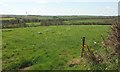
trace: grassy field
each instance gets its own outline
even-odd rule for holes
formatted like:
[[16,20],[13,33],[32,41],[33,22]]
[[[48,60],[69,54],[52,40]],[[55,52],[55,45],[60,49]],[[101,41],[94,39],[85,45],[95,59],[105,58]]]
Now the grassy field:
[[71,22],[69,23],[75,22],[79,22],[77,23],[82,22],[104,22],[104,20],[100,19],[90,19],[86,20],[80,20],[68,21],[64,21],[67,22]]
[[[92,23],[93,25],[93,23],[97,24],[95,23],[105,24],[105,22],[111,20],[109,19],[85,19],[83,20],[76,20],[64,21],[64,23],[70,25],[74,24],[81,25],[84,23],[88,23],[88,24]],[[99,25],[100,24],[98,24],[98,25]]]
[[31,26],[31,27],[36,25],[40,25],[42,23],[38,22],[29,22],[31,23],[26,23],[26,25]]
[[15,18],[0,18],[0,20],[15,20]]
[[[3,69],[22,69],[26,70],[30,69],[35,70],[74,70],[82,70],[105,69],[107,68],[102,65],[101,67],[97,67],[93,65],[90,63],[86,63],[82,62],[78,65],[71,67],[68,64],[71,60],[76,59],[82,59],[80,58],[81,48],[81,40],[82,36],[85,36],[86,38],[86,44],[90,46],[92,46],[92,50],[95,52],[96,51],[100,54],[104,56],[105,53],[104,50],[103,46],[101,44],[102,40],[101,38],[101,34],[105,37],[107,37],[108,33],[106,32],[109,30],[110,26],[105,25],[107,26],[98,25],[100,26],[94,25],[86,25],[88,26],[80,25],[82,26],[76,25],[77,26],[72,25],[74,26],[48,26],[36,27],[22,28],[4,29],[3,30],[2,36],[3,38],[3,45],[2,43],[3,49],[3,55],[2,53],[3,59]],[[109,67],[106,69],[110,69]]]

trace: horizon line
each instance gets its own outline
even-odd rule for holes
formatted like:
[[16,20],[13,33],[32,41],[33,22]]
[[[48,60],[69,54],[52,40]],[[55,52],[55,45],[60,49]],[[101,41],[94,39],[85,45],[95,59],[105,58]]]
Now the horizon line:
[[[86,15],[88,14],[84,15],[79,15],[75,14],[77,15],[71,15],[73,14],[69,15],[65,14],[61,15],[41,15],[37,14],[39,15],[31,14],[26,15],[28,16],[33,16],[31,15],[38,16],[119,16],[119,14],[117,15],[93,15],[95,14],[91,15],[93,14],[88,15],[90,14]],[[0,14],[1,15],[24,15],[26,14]]]

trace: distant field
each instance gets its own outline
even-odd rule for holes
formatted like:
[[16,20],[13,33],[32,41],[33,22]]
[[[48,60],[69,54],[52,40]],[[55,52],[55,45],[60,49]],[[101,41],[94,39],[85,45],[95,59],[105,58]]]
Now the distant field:
[[15,20],[15,18],[0,18],[0,20]]
[[33,27],[42,26],[46,26],[61,25],[111,25],[112,18],[113,19],[116,17],[112,16],[114,17],[110,16],[48,16],[32,15],[27,15],[29,16],[23,15],[12,15],[4,16],[4,14],[0,20],[2,20],[2,28],[14,28],[29,27]]
[[[104,53],[104,49],[101,45],[102,40],[101,38],[101,34],[105,37],[107,37],[108,33],[106,32],[109,30],[110,26],[105,25],[107,26],[98,25],[100,26],[94,25],[95,26],[91,25],[86,26],[82,25],[81,26],[77,25],[76,26],[72,25],[74,26],[48,26],[36,27],[22,28],[4,29],[3,30],[3,35],[2,33],[3,41],[3,45],[2,43],[3,49],[3,55],[2,53],[3,59],[3,69],[20,69],[27,70],[31,69],[36,70],[75,70],[87,70],[92,69],[90,70],[97,69],[105,69],[104,66],[102,67],[91,66],[91,63],[87,64],[83,62],[80,63],[80,65],[78,65],[71,67],[68,66],[68,62],[75,58],[79,59],[80,58],[81,48],[81,37],[84,36],[86,37],[86,44],[89,44],[87,45],[92,46],[92,50],[97,51],[102,55],[104,56],[105,52]],[[112,68],[107,68],[110,69]]]
[[95,23],[94,24],[100,23],[98,25],[104,24],[102,25],[106,24],[105,21],[109,21],[111,19],[85,19],[83,20],[76,20],[64,21],[65,24],[72,25],[72,24],[83,25],[84,23],[84,25],[92,23],[91,24]]
[[[104,22],[104,20],[100,19],[86,19],[82,20],[76,20],[73,22]],[[74,21],[69,21],[72,22]]]
[[30,23],[26,23],[26,25],[31,26],[36,26],[42,24],[39,22],[28,22]]

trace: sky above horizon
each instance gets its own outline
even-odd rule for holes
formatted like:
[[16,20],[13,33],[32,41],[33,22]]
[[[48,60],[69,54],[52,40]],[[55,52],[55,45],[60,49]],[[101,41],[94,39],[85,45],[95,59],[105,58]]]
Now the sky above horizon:
[[120,0],[99,0],[101,1],[93,0],[18,0],[20,1],[14,0],[0,0],[0,14],[7,14],[22,15],[26,15],[26,13],[27,12],[28,12],[27,14],[32,15],[95,15],[100,16],[98,15],[111,16],[118,15],[118,1]]

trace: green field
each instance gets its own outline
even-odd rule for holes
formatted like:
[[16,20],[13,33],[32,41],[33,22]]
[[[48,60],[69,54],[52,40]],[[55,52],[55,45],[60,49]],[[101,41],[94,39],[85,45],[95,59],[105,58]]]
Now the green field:
[[26,25],[28,25],[30,27],[34,26],[37,25],[35,26],[42,24],[39,22],[29,22],[31,23],[26,23]]
[[63,22],[67,25],[74,25],[72,24],[76,25],[74,24],[80,25],[84,25],[88,24],[89,26],[90,22],[92,26],[93,22],[95,24],[100,23],[98,25],[102,24],[105,25],[107,21],[111,20],[109,19],[85,19],[81,20],[75,20],[65,21]]
[[0,20],[2,21],[2,26],[3,30],[5,28],[16,28],[31,27],[44,26],[48,26],[63,25],[111,25],[112,21],[112,19],[116,18],[117,17],[105,16],[80,16],[82,15],[78,16],[80,15],[76,16],[48,16],[32,15],[27,15],[29,16],[21,15],[7,15],[9,16],[5,15],[4,17],[4,14]]
[[[2,53],[3,59],[3,70],[8,69],[18,69],[31,70],[29,69],[36,70],[87,70],[92,69],[90,70],[97,69],[106,69],[106,67],[108,66],[100,65],[102,67],[97,67],[93,65],[90,63],[81,62],[79,65],[76,65],[72,67],[71,68],[68,64],[71,60],[76,59],[82,59],[80,58],[81,48],[81,40],[82,36],[85,36],[86,38],[86,44],[92,47],[91,49],[95,52],[99,53],[100,54],[104,57],[105,53],[104,49],[101,43],[102,42],[101,35],[101,34],[106,38],[108,34],[107,32],[110,28],[110,26],[106,26],[98,25],[100,26],[94,25],[86,25],[88,26],[80,25],[82,26],[76,25],[77,26],[72,25],[74,26],[46,26],[36,27],[22,28],[4,29],[3,28],[2,35],[3,44],[2,42],[3,49],[2,47],[3,55]],[[107,69],[115,69],[110,67],[109,67]]]
[[15,20],[15,18],[0,18],[0,20]]
[[100,19],[90,19],[86,20],[79,20],[67,21],[64,22],[68,23],[74,23],[87,22],[104,22],[104,20]]

